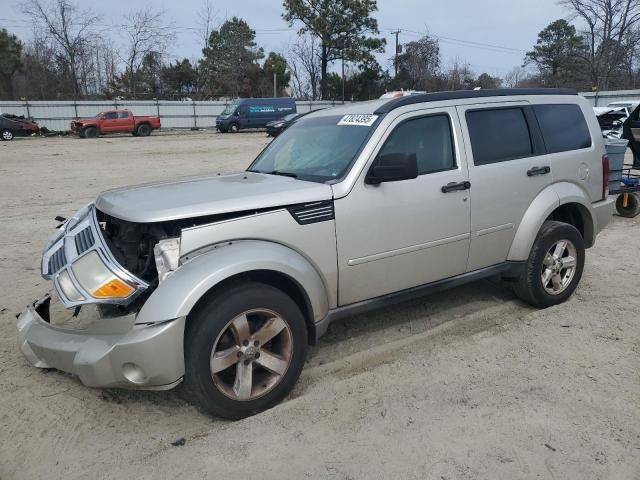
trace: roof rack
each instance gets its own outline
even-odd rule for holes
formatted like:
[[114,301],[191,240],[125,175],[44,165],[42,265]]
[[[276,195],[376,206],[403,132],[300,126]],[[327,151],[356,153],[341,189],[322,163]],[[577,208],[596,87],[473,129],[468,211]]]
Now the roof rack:
[[533,95],[578,95],[577,91],[572,89],[558,88],[513,88],[511,89],[464,90],[454,91],[438,92],[406,96],[391,100],[380,107],[373,113],[378,114],[385,114],[400,107],[420,103],[462,99],[478,98]]

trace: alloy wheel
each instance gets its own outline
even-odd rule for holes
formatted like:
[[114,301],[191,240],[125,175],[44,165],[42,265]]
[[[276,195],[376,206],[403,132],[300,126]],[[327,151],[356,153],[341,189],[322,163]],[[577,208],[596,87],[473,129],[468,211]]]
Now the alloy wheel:
[[577,261],[577,251],[575,245],[569,240],[564,239],[555,242],[547,252],[544,258],[541,273],[542,285],[546,292],[552,295],[558,295],[567,289],[574,277],[576,271]]
[[293,337],[289,325],[278,313],[265,309],[254,309],[242,313],[231,320],[222,331],[214,343],[210,358],[210,371],[215,385],[221,393],[234,400],[241,401],[251,401],[263,396],[279,384],[289,367],[293,354]]

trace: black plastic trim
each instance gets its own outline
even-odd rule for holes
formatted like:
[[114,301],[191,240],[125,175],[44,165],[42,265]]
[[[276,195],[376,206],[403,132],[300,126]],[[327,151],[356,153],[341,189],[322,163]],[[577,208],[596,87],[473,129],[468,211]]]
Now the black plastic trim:
[[374,114],[382,115],[403,106],[421,103],[465,99],[517,96],[536,95],[565,95],[578,96],[577,90],[560,88],[525,88],[519,89],[515,89],[466,90],[428,93],[424,94],[406,96],[391,100],[377,109]]
[[287,209],[299,225],[305,225],[327,221],[334,220],[335,216],[333,201],[330,200],[298,205],[287,207]]

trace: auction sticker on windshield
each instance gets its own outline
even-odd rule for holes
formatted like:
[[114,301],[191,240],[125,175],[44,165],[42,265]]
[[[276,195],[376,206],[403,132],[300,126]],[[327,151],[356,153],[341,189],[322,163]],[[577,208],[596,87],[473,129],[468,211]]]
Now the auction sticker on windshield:
[[343,117],[338,123],[338,125],[348,125],[365,126],[370,127],[375,122],[378,117],[377,115],[363,114],[348,114]]

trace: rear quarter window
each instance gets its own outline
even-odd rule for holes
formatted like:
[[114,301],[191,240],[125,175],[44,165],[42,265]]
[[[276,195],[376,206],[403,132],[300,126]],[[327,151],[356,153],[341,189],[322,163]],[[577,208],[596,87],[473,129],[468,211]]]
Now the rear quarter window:
[[533,109],[537,118],[546,148],[546,153],[556,153],[582,149],[591,147],[592,143],[591,136],[581,108],[577,105],[573,104],[562,104],[550,105],[534,105]]

